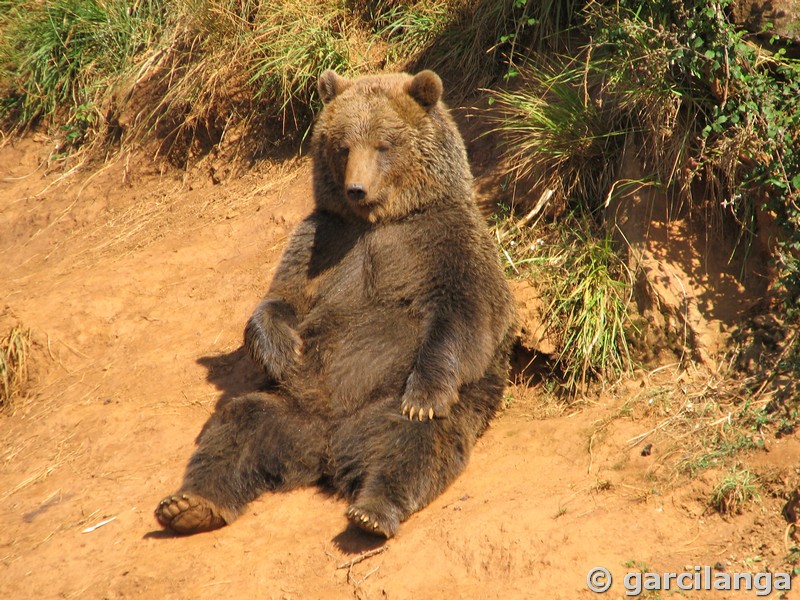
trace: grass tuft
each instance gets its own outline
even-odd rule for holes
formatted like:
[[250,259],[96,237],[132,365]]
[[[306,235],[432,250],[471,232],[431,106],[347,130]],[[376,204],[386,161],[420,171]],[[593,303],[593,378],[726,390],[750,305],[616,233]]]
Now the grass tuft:
[[554,248],[549,260],[551,299],[547,313],[552,315],[551,328],[562,345],[559,357],[568,388],[575,391],[584,390],[589,380],[599,377],[617,377],[633,369],[625,331],[629,324],[628,308],[631,285],[627,271],[616,253],[610,236],[592,230],[588,220],[578,220],[571,230],[561,229],[560,247]]
[[19,326],[14,326],[7,335],[0,339],[0,410],[11,410],[13,406],[13,400],[21,391],[28,378],[28,364],[31,347],[31,333],[29,329],[24,329]]
[[729,470],[728,474],[715,486],[711,494],[710,501],[711,506],[720,513],[726,515],[741,514],[747,504],[758,500],[760,496],[757,476],[747,469],[736,466]]
[[290,122],[295,127],[309,124],[318,99],[315,84],[319,75],[326,69],[333,69],[345,75],[354,70],[355,65],[352,39],[360,39],[358,29],[347,19],[348,13],[344,2],[311,1],[303,3],[274,1],[261,3],[259,10],[266,17],[259,21],[253,31],[252,47],[248,60],[249,83],[254,84],[257,96],[264,97],[282,114],[284,123]]
[[518,229],[513,220],[498,223],[497,235],[501,242],[502,259],[508,274],[524,277],[536,282],[548,303],[544,311],[546,336],[557,345],[556,367],[569,394],[583,393],[590,381],[605,378],[617,378],[631,371],[633,366],[626,330],[632,328],[628,313],[632,285],[629,272],[615,250],[611,234],[599,230],[590,217],[573,214],[560,223],[548,226],[535,237],[531,228]]
[[628,131],[614,122],[617,116],[601,109],[588,95],[584,70],[580,65],[562,68],[559,64],[543,64],[536,66],[530,65],[523,67],[513,89],[500,89],[492,93],[491,100],[498,110],[491,117],[495,124],[495,131],[501,134],[506,155],[518,184],[535,198],[551,190],[550,204],[556,206],[549,212],[562,213],[570,200],[577,199],[590,211],[602,204],[614,179],[616,162]]

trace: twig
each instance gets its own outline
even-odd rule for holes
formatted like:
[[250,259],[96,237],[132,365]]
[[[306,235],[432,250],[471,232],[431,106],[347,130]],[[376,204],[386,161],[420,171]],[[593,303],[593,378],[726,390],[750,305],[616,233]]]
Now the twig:
[[115,516],[108,519],[102,521],[92,526],[83,529],[81,533],[90,533],[107,524],[117,519],[117,517]]
[[348,579],[352,585],[353,584],[355,588],[358,588],[361,584],[365,582],[367,578],[374,574],[380,569],[380,564],[373,569],[364,575],[360,580],[356,580],[352,573],[352,570],[348,570]]
[[521,274],[520,273],[515,264],[513,260],[505,248],[502,248],[502,251],[511,266],[517,275]]
[[556,191],[552,189],[545,189],[533,209],[520,220],[517,225],[520,229],[528,224],[544,207]]
[[793,522],[788,524],[785,530],[784,537],[784,544],[787,552],[790,552],[793,545],[792,541],[792,537],[793,533],[796,528],[796,523]]
[[355,565],[363,561],[376,555],[384,552],[388,550],[389,546],[382,546],[382,547],[371,550],[363,553],[347,562],[341,564],[336,567],[337,569],[350,568]]

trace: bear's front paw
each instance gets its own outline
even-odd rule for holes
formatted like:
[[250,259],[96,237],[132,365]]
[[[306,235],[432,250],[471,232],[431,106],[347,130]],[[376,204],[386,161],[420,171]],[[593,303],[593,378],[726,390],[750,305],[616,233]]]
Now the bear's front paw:
[[302,354],[302,341],[297,332],[285,323],[260,320],[253,316],[248,323],[245,332],[245,344],[253,360],[270,376],[277,381],[283,381],[289,378],[299,364]]
[[403,397],[401,407],[401,411],[402,415],[407,416],[411,420],[425,421],[449,416],[450,411],[454,398],[447,394],[439,392],[435,394],[422,395],[418,393],[406,393]]

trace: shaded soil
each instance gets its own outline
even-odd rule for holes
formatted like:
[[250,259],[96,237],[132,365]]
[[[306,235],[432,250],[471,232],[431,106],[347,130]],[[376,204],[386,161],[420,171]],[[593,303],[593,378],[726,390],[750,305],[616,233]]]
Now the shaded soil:
[[[631,440],[658,425],[655,417],[621,417],[621,408],[652,388],[668,386],[686,395],[707,380],[704,371],[679,377],[673,366],[638,378],[547,419],[542,408],[553,401],[541,387],[510,387],[510,404],[476,446],[468,470],[438,500],[405,523],[384,550],[348,568],[342,565],[381,544],[347,526],[344,503],[316,488],[262,497],[232,527],[187,538],[160,532],[152,514],[159,499],[176,488],[199,431],[220,398],[255,388],[260,378],[241,348],[242,326],[267,287],[290,230],[311,208],[310,169],[306,160],[260,164],[240,178],[219,181],[207,163],[184,174],[164,170],[135,154],[67,175],[46,170],[44,141],[30,138],[8,143],[0,151],[0,305],[2,330],[17,322],[32,328],[35,344],[32,386],[0,422],[0,598],[38,598],[592,598],[585,580],[590,567],[607,566],[618,581],[608,597],[624,597],[623,575],[644,565],[655,571],[681,571],[689,565],[716,565],[729,571],[783,570],[788,549],[780,494],[765,495],[741,515],[725,518],[708,508],[709,493],[719,474],[713,468],[692,479],[675,479],[662,462],[658,443],[649,457]],[[798,437],[791,434],[746,457],[785,488],[796,474]],[[683,592],[681,597],[752,598],[755,592]]]

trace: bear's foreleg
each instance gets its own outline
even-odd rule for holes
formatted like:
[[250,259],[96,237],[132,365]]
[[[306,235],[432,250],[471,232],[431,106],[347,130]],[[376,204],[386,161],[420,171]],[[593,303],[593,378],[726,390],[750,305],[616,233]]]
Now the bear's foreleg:
[[295,329],[297,320],[294,308],[285,301],[271,298],[263,300],[250,318],[245,328],[244,343],[252,359],[274,380],[280,382],[287,380],[295,368],[302,351],[302,341]]

